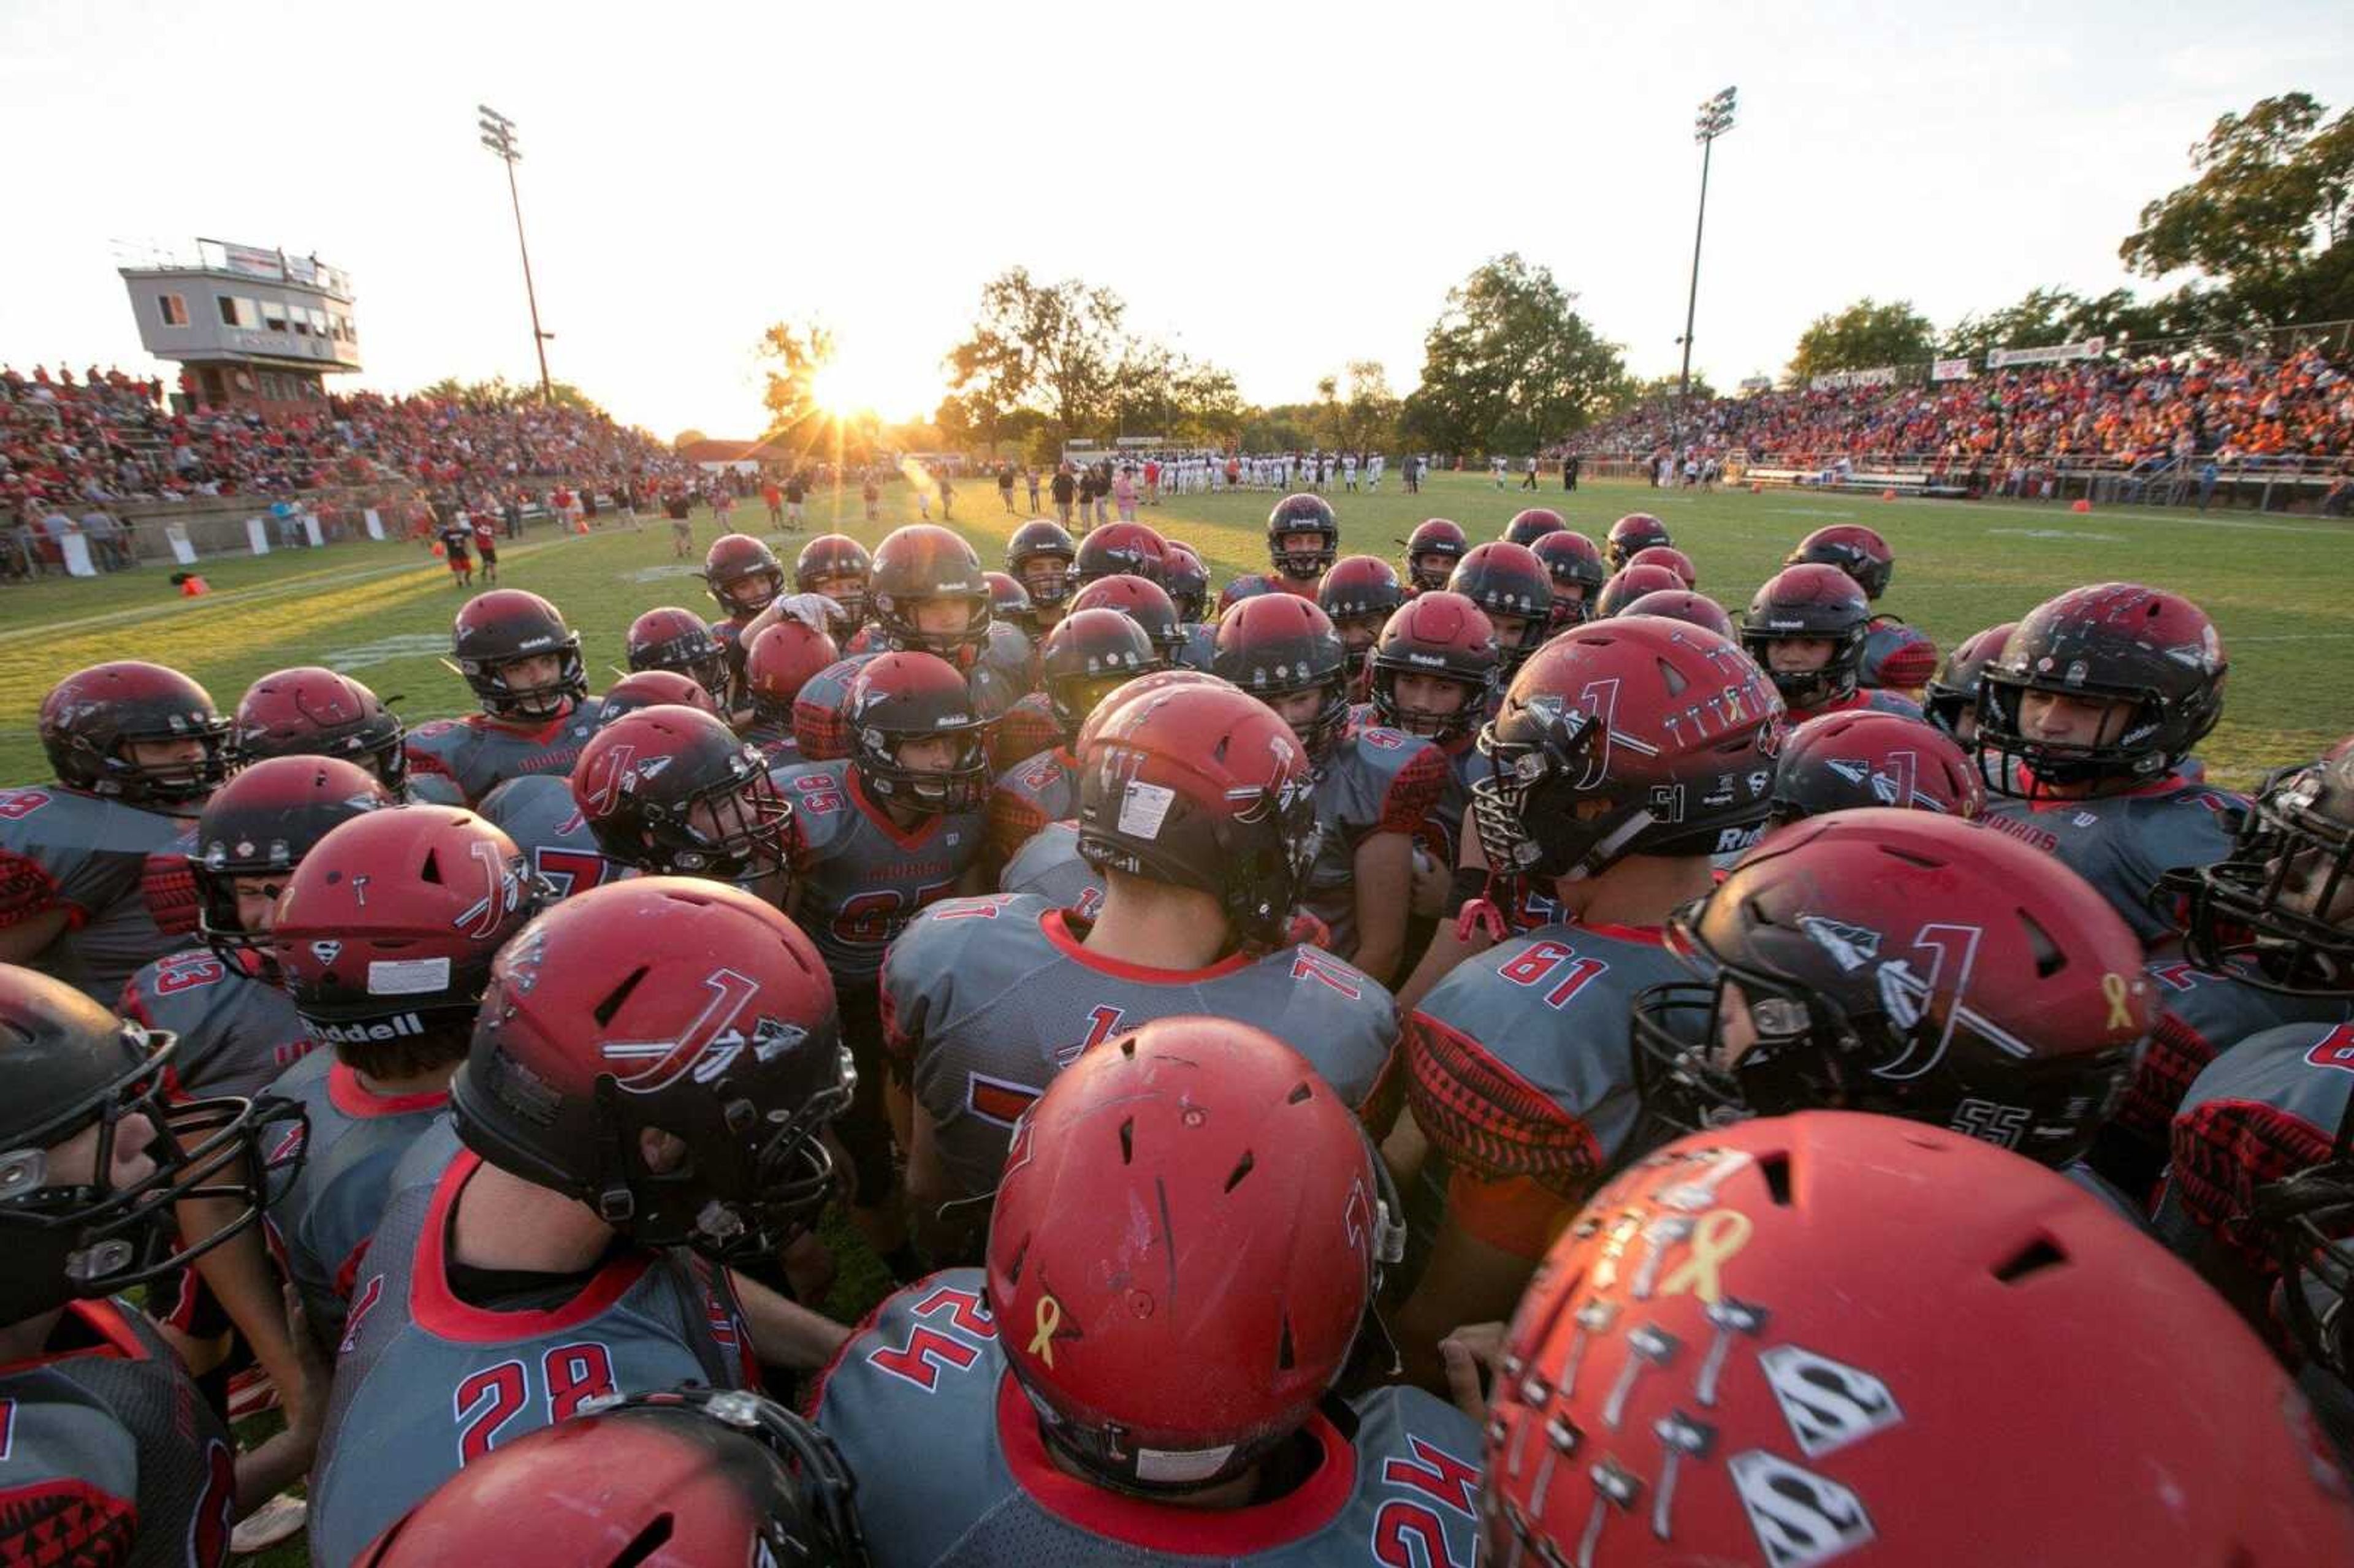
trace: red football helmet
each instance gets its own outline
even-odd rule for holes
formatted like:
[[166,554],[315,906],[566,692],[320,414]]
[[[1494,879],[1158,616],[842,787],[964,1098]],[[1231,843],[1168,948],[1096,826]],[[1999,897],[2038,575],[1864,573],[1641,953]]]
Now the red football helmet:
[[1285,930],[1296,893],[1315,853],[1317,833],[1309,758],[1290,729],[1261,702],[1199,672],[1164,672],[1139,678],[1091,715],[1077,740],[1079,851],[1092,863],[1158,882],[1199,889],[1217,896],[1229,921],[1252,940],[1276,942]]
[[[175,670],[144,662],[124,661],[91,666],[70,674],[52,688],[41,705],[37,730],[59,784],[140,805],[183,804],[205,799],[227,776],[230,724],[219,715],[206,688]],[[128,753],[130,744],[196,741],[202,750],[196,759],[159,764],[137,764]]]
[[[1390,618],[1372,655],[1371,698],[1383,724],[1445,745],[1455,741],[1482,724],[1503,666],[1486,612],[1459,594],[1437,589],[1417,595]],[[1421,675],[1452,682],[1463,689],[1462,701],[1452,712],[1440,713],[1410,707],[1402,702],[1395,688],[1399,675]]]
[[1566,530],[1567,524],[1558,513],[1549,508],[1533,507],[1522,510],[1510,520],[1500,537],[1506,541],[1532,548],[1539,539],[1554,533]]
[[[1272,567],[1275,573],[1301,582],[1315,579],[1332,564],[1338,551],[1339,531],[1333,508],[1320,496],[1310,493],[1296,493],[1282,498],[1270,512],[1265,530]],[[1285,543],[1289,536],[1300,534],[1316,535],[1320,544],[1306,550],[1294,550]]]
[[1743,849],[1754,842],[1766,814],[1784,726],[1783,705],[1764,675],[1736,646],[1700,628],[1649,617],[1612,619],[1570,629],[1547,643],[1513,678],[1498,715],[1481,732],[1478,746],[1494,766],[1472,785],[1472,813],[1490,867],[1500,875],[1572,879],[1601,872],[1627,854],[1702,855]]
[[1212,657],[1214,673],[1267,704],[1301,692],[1320,692],[1322,700],[1313,715],[1294,726],[1311,760],[1320,765],[1345,729],[1349,718],[1348,673],[1345,649],[1329,617],[1315,604],[1291,594],[1275,594],[1245,601],[1219,620]]
[[497,951],[552,895],[506,833],[470,811],[423,804],[361,814],[332,830],[304,856],[281,896],[270,934],[271,951],[297,1008],[321,1043],[360,1044],[412,1038],[471,1016]]
[[845,535],[831,534],[818,536],[802,546],[795,564],[796,590],[804,593],[822,593],[832,599],[843,611],[841,619],[829,618],[836,639],[845,638],[865,620],[873,563],[865,547]]
[[1968,821],[1982,814],[1987,793],[1973,758],[1943,732],[1919,719],[1894,713],[1855,710],[1817,715],[1789,729],[1776,771],[1770,821],[1776,824],[1861,807],[1883,807],[1933,811]]
[[[830,1439],[807,1420],[757,1393],[690,1385],[672,1391],[589,1401],[579,1414],[502,1445],[452,1476],[362,1552],[355,1568],[439,1568],[452,1563],[514,1561],[521,1554],[551,1563],[681,1568],[762,1564],[780,1568],[863,1568],[868,1560],[853,1503],[854,1484]],[[527,1542],[518,1542],[518,1499],[532,1499]]]
[[243,768],[209,799],[197,821],[194,846],[186,857],[197,895],[197,929],[208,946],[233,966],[249,952],[270,968],[268,933],[249,931],[239,916],[237,881],[248,875],[282,882],[332,829],[361,814],[398,804],[397,798],[371,773],[351,762],[321,756],[289,756],[260,760]]
[[1469,599],[1487,614],[1495,630],[1505,670],[1516,669],[1538,648],[1549,629],[1553,615],[1553,590],[1551,572],[1529,547],[1498,540],[1472,547],[1458,564],[1448,580],[1447,590]]
[[1870,600],[1877,600],[1886,591],[1893,574],[1893,553],[1882,535],[1866,525],[1841,524],[1820,528],[1807,535],[1786,559],[1785,565],[1824,564],[1837,567],[1855,580]]
[[[538,595],[518,589],[493,589],[469,599],[453,619],[451,669],[461,675],[487,714],[497,719],[546,719],[587,694],[588,678],[578,640],[554,604]],[[505,673],[513,662],[543,655],[556,658],[557,673],[547,682],[519,687],[510,683]]]
[[638,671],[617,681],[599,699],[599,725],[609,725],[625,715],[655,705],[682,705],[723,717],[714,694],[690,676],[675,670],[655,669]]
[[1066,615],[1045,637],[1040,653],[1040,682],[1066,742],[1075,736],[1088,715],[1124,683],[1160,666],[1161,655],[1139,621],[1110,608],[1077,609]]
[[1308,1422],[1343,1369],[1363,1327],[1383,1266],[1402,1255],[1401,1214],[1354,1115],[1296,1052],[1267,1033],[1230,1020],[1163,1018],[1085,1052],[1055,1079],[1017,1126],[995,1202],[988,1245],[988,1296],[1008,1365],[1042,1414],[1042,1438],[1104,1485],[1146,1494],[1194,1491],[1238,1475]]
[[[839,1033],[833,985],[812,942],[776,907],[737,888],[698,878],[655,876],[604,885],[557,904],[517,936],[494,964],[467,1061],[451,1083],[451,1108],[461,1139],[490,1163],[585,1203],[643,1246],[685,1245],[723,1262],[773,1256],[816,1215],[834,1184],[822,1131],[848,1104],[856,1075]],[[687,1145],[683,1163],[656,1171],[644,1161],[641,1133],[658,1128]]]
[[398,794],[406,778],[405,727],[366,684],[339,673],[314,665],[281,670],[256,680],[240,700],[234,717],[229,744],[232,759],[240,766],[266,758],[291,756],[328,756],[355,762],[370,770],[389,789]]
[[1235,575],[1221,590],[1218,601],[1218,610],[1221,620],[1233,606],[1247,599],[1280,591],[1266,574],[1246,573]]
[[794,699],[811,678],[840,659],[836,643],[825,632],[814,630],[796,617],[787,616],[758,633],[746,655],[745,687],[751,709],[758,720],[788,726],[792,722]]
[[1406,580],[1418,591],[1444,590],[1454,567],[1469,548],[1468,538],[1460,525],[1446,518],[1427,518],[1415,528],[1407,539],[1402,541]]
[[1702,1132],[1639,1160],[1597,1194],[1558,1240],[1522,1301],[1507,1339],[1486,1432],[1483,1544],[1497,1561],[1619,1564],[1900,1563],[1916,1568],[2002,1563],[2190,1563],[2251,1568],[2354,1562],[2354,1513],[2302,1396],[2226,1304],[2174,1257],[2063,1177],[1955,1133],[1872,1116],[1819,1112]]
[[1003,572],[989,571],[984,573],[984,580],[989,586],[992,609],[992,620],[1021,628],[1028,626],[1034,612],[1034,601],[1024,586],[1014,577]]
[[[1827,565],[1808,564],[1786,567],[1760,587],[1743,615],[1740,643],[1767,673],[1788,705],[1796,710],[1813,710],[1851,695],[1856,689],[1872,611],[1861,588],[1840,569]],[[1807,670],[1776,671],[1771,664],[1771,645],[1783,640],[1819,640],[1829,642],[1832,650],[1824,664]]]
[[766,608],[783,589],[784,571],[781,562],[764,542],[745,534],[727,534],[716,540],[707,552],[703,575],[709,592],[728,617],[741,622]]
[[[1924,705],[1926,716],[1946,733],[1967,744],[1974,738],[1979,673],[1999,652],[2018,623],[2009,621],[1973,634],[1946,654],[1938,671],[1926,685]],[[1965,736],[1959,727],[1966,719],[1973,726],[1971,735]]]
[[1615,613],[1624,616],[1654,616],[1703,628],[1729,641],[1735,641],[1738,633],[1728,613],[1715,601],[1690,589],[1653,589],[1628,602]]
[[1861,1109],[1945,1125],[2056,1166],[2077,1159],[2115,1107],[2158,1015],[2138,938],[2091,885],[2030,845],[1978,825],[1915,810],[1865,807],[1780,827],[1734,867],[1706,902],[1678,913],[1670,941],[1700,960],[1711,978],[1647,990],[1635,1011],[1638,1080],[1648,1110],[1673,1127],[1695,1128],[1735,1111],[1771,1115],[1822,1107]]
[[1604,585],[1593,606],[1592,619],[1604,619],[1623,613],[1635,600],[1654,593],[1689,591],[1671,568],[1657,564],[1639,566],[1629,565],[1616,571]]
[[631,673],[651,670],[674,671],[689,677],[715,696],[727,692],[729,681],[726,650],[700,616],[682,607],[667,606],[646,610],[633,620],[626,635],[626,657]]
[[760,749],[742,740],[717,715],[674,705],[640,709],[600,727],[582,747],[569,779],[571,796],[605,856],[644,871],[740,882],[775,874],[784,867],[791,809],[770,779]]
[[1543,535],[1530,547],[1545,567],[1553,583],[1551,630],[1557,630],[1593,618],[1596,599],[1607,579],[1607,570],[1598,548],[1582,534],[1564,529]]
[[1060,604],[1070,592],[1070,577],[1077,549],[1068,532],[1051,520],[1041,518],[1024,523],[1009,536],[1005,552],[1006,570],[1024,586],[1034,606],[1050,608]]
[[1138,523],[1122,522],[1105,524],[1089,531],[1077,544],[1072,573],[1074,584],[1082,586],[1119,574],[1137,577],[1159,586],[1166,572],[1166,545],[1161,535],[1150,526]]
[[1187,639],[1173,600],[1159,584],[1134,575],[1118,574],[1088,581],[1066,600],[1069,614],[1087,609],[1112,609],[1130,618],[1144,629],[1162,663],[1174,663]]
[[1640,550],[1650,546],[1670,545],[1672,541],[1664,524],[1653,514],[1636,513],[1622,516],[1610,527],[1606,541],[1606,561],[1614,572],[1624,568]]
[[1177,609],[1181,623],[1193,624],[1203,620],[1207,601],[1209,573],[1200,555],[1193,547],[1170,541],[1167,546],[1163,584]]
[[1326,571],[1319,585],[1318,602],[1343,636],[1349,677],[1352,683],[1362,677],[1373,642],[1359,644],[1350,641],[1352,635],[1378,640],[1381,628],[1404,600],[1404,593],[1394,570],[1387,563],[1369,555],[1341,557]]
[[1659,545],[1648,546],[1635,554],[1629,562],[1629,566],[1654,565],[1666,567],[1676,574],[1686,589],[1697,588],[1696,567],[1687,554],[1670,546]]
[[[954,813],[980,810],[991,784],[983,716],[974,703],[965,676],[945,661],[925,652],[886,653],[865,663],[851,683],[843,709],[852,763],[867,791],[878,799],[897,799],[927,813]],[[956,755],[945,769],[913,768],[900,762],[900,748],[906,742],[943,737],[954,743]]]
[[[953,661],[970,656],[985,641],[991,619],[990,589],[977,555],[962,536],[945,527],[921,523],[897,528],[877,546],[870,580],[871,606],[876,629],[886,648],[927,652]],[[916,623],[919,605],[928,601],[954,603],[964,609],[955,629],[928,633]]]

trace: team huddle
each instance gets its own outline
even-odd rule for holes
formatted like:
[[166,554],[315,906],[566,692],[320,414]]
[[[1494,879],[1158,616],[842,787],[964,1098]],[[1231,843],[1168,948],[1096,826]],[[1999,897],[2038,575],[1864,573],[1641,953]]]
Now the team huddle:
[[[748,535],[718,539],[703,571],[720,619],[663,605],[629,628],[626,676],[599,696],[561,609],[520,588],[481,592],[456,611],[449,660],[479,711],[409,729],[360,681],[315,666],[265,675],[226,714],[184,673],[121,661],[60,681],[38,719],[54,778],[0,799],[0,1562],[216,1563],[239,1521],[304,1478],[313,1563],[2354,1563],[2354,736],[2243,796],[2209,784],[2195,750],[2221,715],[2228,661],[2209,617],[2180,594],[2123,582],[2074,588],[1944,651],[1882,608],[1894,561],[1872,529],[1821,528],[1730,615],[1656,516],[1620,517],[1600,545],[1535,508],[1487,541],[1434,517],[1385,558],[1341,554],[1332,503],[1294,493],[1267,518],[1267,570],[1214,586],[1200,552],[1139,522],[1020,524],[995,572],[949,527],[811,539],[790,565]],[[894,1287],[856,1327],[827,1318],[829,1210],[853,1225]],[[240,1453],[228,1414],[273,1396],[285,1429]]]

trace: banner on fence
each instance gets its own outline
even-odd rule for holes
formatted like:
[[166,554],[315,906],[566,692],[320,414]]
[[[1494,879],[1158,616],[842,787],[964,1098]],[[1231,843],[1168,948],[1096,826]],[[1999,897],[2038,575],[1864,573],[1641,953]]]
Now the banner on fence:
[[1809,389],[1816,391],[1894,385],[1898,367],[1891,366],[1819,375],[1810,379]]
[[1739,383],[1739,390],[1745,394],[1771,391],[1774,384],[1770,376],[1758,376],[1745,378]]
[[58,539],[62,561],[69,575],[80,577],[93,577],[99,574],[92,558],[88,537],[77,531],[61,535]]
[[2105,350],[2105,338],[2094,337],[2076,342],[2032,348],[1990,350],[1986,357],[1988,370],[2014,366],[2064,363],[2097,357]]
[[1967,357],[1936,359],[1932,364],[1931,381],[1935,382],[1946,382],[1971,378],[1970,362]]
[[187,533],[186,524],[177,520],[166,523],[164,529],[164,535],[176,562],[182,566],[195,566],[197,557]]
[[300,520],[311,547],[323,547],[324,542],[318,517],[306,510],[301,514]]
[[386,537],[379,512],[374,508],[367,508],[363,514],[366,529],[370,538],[381,542]]
[[265,518],[255,516],[247,519],[245,524],[250,553],[255,556],[264,556],[270,552]]

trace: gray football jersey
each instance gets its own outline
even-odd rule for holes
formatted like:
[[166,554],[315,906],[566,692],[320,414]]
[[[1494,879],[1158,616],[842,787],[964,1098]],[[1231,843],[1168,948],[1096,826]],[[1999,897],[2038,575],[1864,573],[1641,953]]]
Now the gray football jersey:
[[770,776],[793,807],[792,867],[799,891],[799,922],[816,946],[838,984],[872,982],[881,967],[885,951],[920,909],[949,895],[964,871],[977,860],[983,847],[984,815],[980,810],[928,817],[905,834],[866,794],[851,762],[841,760],[779,768]]
[[1029,692],[1035,683],[1036,651],[1030,638],[1017,627],[1003,620],[992,620],[981,656],[981,662],[990,667],[1016,693]]
[[269,1221],[285,1255],[287,1271],[302,1297],[313,1334],[329,1347],[340,1341],[354,1283],[391,1192],[394,1169],[412,1145],[448,1105],[447,1091],[388,1097],[371,1090],[329,1050],[302,1060],[271,1086],[272,1093],[300,1104],[306,1112],[308,1133],[285,1149],[267,1150],[271,1176]]
[[583,746],[601,722],[601,701],[590,696],[540,726],[527,729],[498,723],[480,713],[428,722],[408,732],[406,743],[408,785],[412,798],[424,802],[471,807],[479,805],[496,786],[509,779],[535,773],[567,777]]
[[1184,641],[1177,655],[1177,667],[1207,673],[1211,671],[1216,628],[1214,623],[1193,622],[1182,625]]
[[171,817],[55,785],[0,790],[0,927],[66,907],[69,926],[43,954],[37,967],[112,1009],[131,978],[143,965],[185,948],[194,917],[193,883],[184,857],[194,842],[193,827]]
[[1059,745],[1029,758],[998,776],[986,806],[988,850],[1000,866],[1010,861],[1032,837],[1051,823],[1073,818],[1077,809],[1077,766],[1070,753]]
[[1941,660],[1935,643],[1920,630],[1891,617],[1875,617],[1867,629],[1859,677],[1862,687],[1919,690],[1934,677]]
[[204,948],[179,952],[143,967],[127,985],[116,1011],[149,1028],[170,1031],[178,1037],[171,1071],[182,1092],[193,1097],[227,1095],[250,1097],[311,1053],[315,1041],[285,991]]
[[1062,746],[1066,737],[1047,697],[1043,693],[1032,692],[1021,694],[1002,707],[990,729],[989,746],[991,761],[1001,773],[1009,771],[1032,758]]
[[748,1337],[725,1278],[687,1257],[624,1247],[571,1301],[553,1309],[504,1311],[474,1307],[455,1297],[448,1285],[446,1243],[454,1202],[481,1162],[468,1153],[452,1161],[438,1181],[397,1193],[382,1216],[350,1303],[319,1455],[311,1478],[310,1551],[316,1564],[345,1565],[381,1531],[462,1467],[493,1448],[572,1414],[584,1401],[604,1393],[651,1392],[691,1383],[724,1388],[746,1385]]
[[[1480,1432],[1471,1418],[1417,1389],[1384,1386],[1351,1403],[1348,1432],[1320,1410],[1301,1430],[1319,1456],[1302,1484],[1277,1501],[1228,1512],[1205,1512],[1124,1496],[1073,1480],[1046,1456],[1034,1411],[1007,1368],[980,1269],[949,1269],[894,1294],[839,1354],[814,1391],[810,1406],[858,1480],[858,1511],[877,1568],[1172,1568],[1246,1563],[1294,1568],[1416,1563],[1434,1568],[1475,1562]],[[911,1434],[923,1434],[922,1462],[909,1463]]]
[[2024,800],[1991,797],[1982,821],[2059,859],[2098,889],[2149,948],[2179,936],[2179,922],[2151,906],[2151,895],[2165,871],[2206,865],[2226,858],[2232,845],[2234,816],[2248,804],[2243,798],[2209,787],[2168,780],[2138,792],[2083,800]]
[[47,1355],[0,1368],[0,1563],[15,1565],[103,1565],[112,1568],[207,1568],[227,1562],[236,1504],[234,1454],[228,1434],[170,1346],[127,1300],[69,1302]]
[[1363,725],[1345,733],[1318,773],[1312,793],[1320,831],[1316,855],[1299,900],[1299,906],[1326,923],[1337,951],[1352,952],[1356,946],[1356,884],[1354,854],[1368,837],[1388,832],[1421,837],[1448,782],[1448,761],[1433,743],[1379,725]]
[[2171,1122],[2195,1079],[2216,1057],[2255,1033],[2290,1023],[2331,1024],[2354,1021],[2354,1001],[2345,998],[2288,993],[2252,985],[2237,972],[2203,969],[2178,957],[2150,962],[2147,969],[2165,1010],[2113,1119],[2114,1127],[2143,1141],[2161,1163]]
[[634,871],[604,856],[572,795],[567,777],[535,775],[510,779],[493,788],[479,803],[480,815],[506,833],[525,853],[531,866],[547,880],[562,898],[634,874]]
[[885,1049],[911,1070],[915,1096],[937,1126],[943,1161],[960,1196],[979,1196],[994,1191],[1016,1118],[1064,1066],[1090,1046],[1163,1016],[1206,1015],[1256,1025],[1299,1051],[1348,1104],[1362,1110],[1373,1099],[1393,1058],[1399,1028],[1393,997],[1382,985],[1328,953],[1308,947],[1234,955],[1202,969],[1155,969],[1098,958],[1080,946],[1084,931],[1066,912],[1034,897],[1001,894],[942,902],[917,917],[890,950],[882,989]]
[[1053,907],[1073,909],[1090,920],[1101,907],[1106,885],[1099,871],[1082,857],[1078,846],[1078,830],[1076,821],[1065,820],[1049,822],[1026,840],[1003,867],[999,877],[1000,892],[1038,896]]

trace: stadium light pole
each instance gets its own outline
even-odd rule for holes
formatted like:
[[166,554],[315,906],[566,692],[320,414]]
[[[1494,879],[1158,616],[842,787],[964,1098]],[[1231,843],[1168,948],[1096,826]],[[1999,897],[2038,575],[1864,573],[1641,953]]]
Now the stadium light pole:
[[1692,336],[1696,313],[1697,281],[1705,215],[1705,204],[1713,141],[1734,127],[1736,89],[1729,86],[1701,104],[1694,124],[1695,140],[1703,147],[1703,162],[1685,330],[1681,339],[1681,360],[1676,413],[1671,424],[1671,444],[1681,451],[1681,428],[1689,400]]
[[552,390],[544,344],[551,334],[541,330],[519,202],[514,166],[523,154],[515,141],[515,126],[510,119],[485,106],[479,105],[481,142],[504,163],[508,177],[540,376],[544,406],[553,405]]

